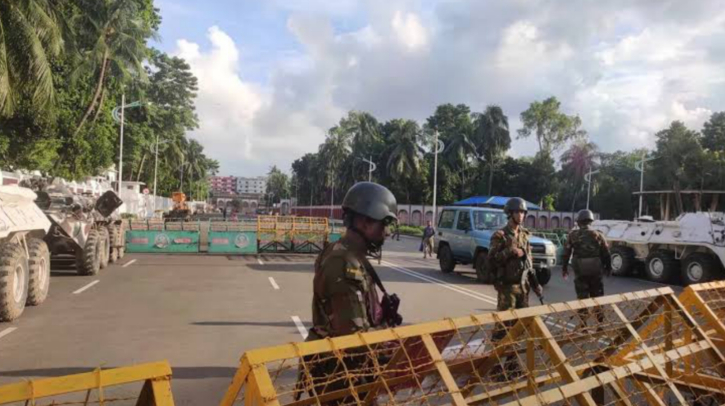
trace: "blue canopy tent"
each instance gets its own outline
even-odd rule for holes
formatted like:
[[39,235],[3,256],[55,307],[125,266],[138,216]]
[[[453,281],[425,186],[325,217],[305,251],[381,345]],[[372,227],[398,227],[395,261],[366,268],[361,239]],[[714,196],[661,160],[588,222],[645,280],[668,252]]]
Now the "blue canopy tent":
[[[455,206],[464,206],[487,207],[502,209],[510,198],[511,197],[495,196],[474,196],[454,203]],[[540,206],[527,201],[526,202],[529,210],[541,210]]]

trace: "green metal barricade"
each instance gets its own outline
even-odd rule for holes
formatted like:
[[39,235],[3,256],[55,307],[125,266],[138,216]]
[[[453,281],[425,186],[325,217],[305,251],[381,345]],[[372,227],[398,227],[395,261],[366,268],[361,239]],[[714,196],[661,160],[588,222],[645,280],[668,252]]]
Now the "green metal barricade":
[[257,221],[242,220],[238,222],[214,221],[210,222],[208,239],[209,243],[208,248],[208,253],[233,254],[257,254]]
[[199,253],[200,227],[199,222],[165,222],[160,220],[137,221],[130,222],[130,226],[126,233],[126,252],[133,253]]

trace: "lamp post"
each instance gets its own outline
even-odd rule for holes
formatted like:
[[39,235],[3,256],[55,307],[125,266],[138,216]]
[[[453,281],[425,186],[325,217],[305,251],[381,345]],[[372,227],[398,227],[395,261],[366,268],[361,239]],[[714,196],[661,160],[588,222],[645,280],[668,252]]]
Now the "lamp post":
[[123,160],[123,152],[124,130],[124,116],[125,108],[140,107],[143,103],[139,101],[133,102],[127,105],[125,103],[125,92],[122,97],[121,105],[114,108],[112,112],[112,116],[114,120],[120,124],[120,139],[119,162],[119,168],[118,172],[119,176],[118,181],[118,193],[120,197],[122,184]]
[[370,159],[368,159],[362,158],[363,161],[369,164],[369,177],[368,181],[371,182],[372,174],[372,172],[376,170],[377,166],[373,161],[372,163],[372,155],[370,155]]
[[588,211],[589,207],[590,200],[591,180],[591,175],[598,173],[599,173],[599,170],[594,171],[593,172],[591,166],[590,169],[588,173],[584,176],[585,180],[588,184],[587,195],[587,203],[586,208]]
[[435,146],[434,159],[434,177],[433,200],[433,222],[435,226],[437,219],[437,168],[438,154],[445,149],[445,144],[438,139],[438,132],[436,129],[435,134],[434,142]]
[[643,188],[644,170],[644,166],[645,162],[650,161],[657,158],[654,157],[646,158],[646,151],[642,151],[642,159],[638,162],[635,163],[635,167],[640,173],[640,190],[639,199],[638,218],[642,216],[643,202]]

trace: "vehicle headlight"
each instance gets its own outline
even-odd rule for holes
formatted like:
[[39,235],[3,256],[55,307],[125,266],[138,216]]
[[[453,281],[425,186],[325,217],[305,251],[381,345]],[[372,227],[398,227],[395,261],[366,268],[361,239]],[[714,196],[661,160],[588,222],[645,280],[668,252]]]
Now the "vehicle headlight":
[[555,255],[556,253],[556,246],[553,244],[545,244],[545,251],[547,255]]

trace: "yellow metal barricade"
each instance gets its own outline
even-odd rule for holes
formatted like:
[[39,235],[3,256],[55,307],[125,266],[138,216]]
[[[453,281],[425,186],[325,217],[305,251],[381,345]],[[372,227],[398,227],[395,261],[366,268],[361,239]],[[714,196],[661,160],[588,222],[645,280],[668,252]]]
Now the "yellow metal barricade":
[[[725,404],[725,357],[669,288],[651,290],[494,313],[475,315],[316,341],[290,344],[250,351],[242,355],[241,364],[221,404],[227,406],[235,404],[276,406],[413,404],[427,406],[443,404],[556,405],[608,405]],[[687,365],[699,364],[697,370]]]
[[725,352],[725,281],[714,282],[692,285],[686,288],[679,298],[683,304],[711,338],[720,351]]
[[49,405],[85,405],[96,404],[109,406],[115,404],[134,404],[138,406],[173,406],[174,403],[170,383],[171,379],[171,369],[167,361],[104,370],[98,369],[91,372],[52,378],[29,380],[18,383],[0,386],[0,404],[11,404],[17,402],[26,405],[40,405],[37,401],[44,400]]
[[327,219],[323,218],[309,217],[277,216],[258,216],[257,223],[258,252],[318,252],[323,248],[329,231]]

